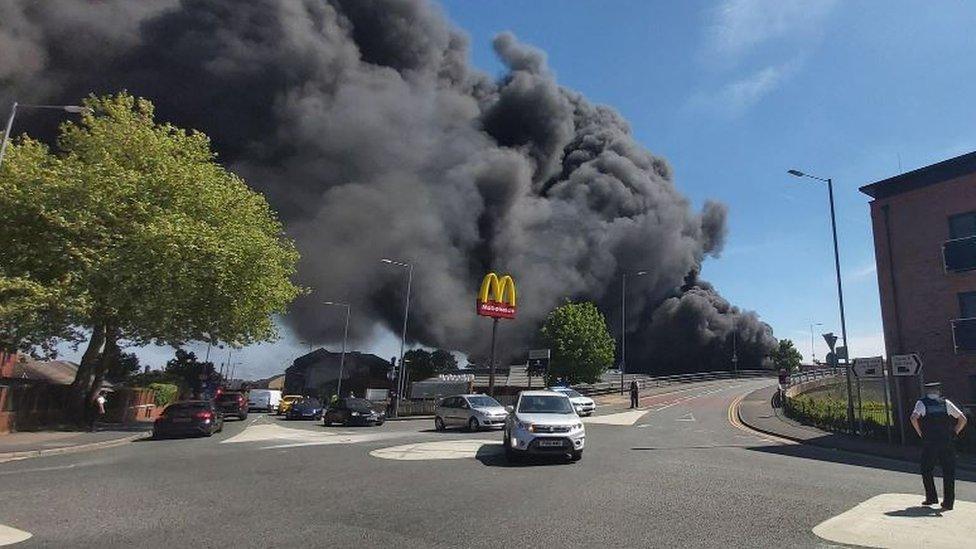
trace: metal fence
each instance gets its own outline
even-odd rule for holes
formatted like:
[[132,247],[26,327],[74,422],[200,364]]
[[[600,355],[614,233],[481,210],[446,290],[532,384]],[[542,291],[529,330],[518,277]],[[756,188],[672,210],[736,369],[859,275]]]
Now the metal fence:
[[[641,389],[705,381],[728,379],[747,378],[772,377],[776,375],[772,370],[740,370],[738,371],[719,371],[661,376],[633,375],[625,375],[624,381],[625,389],[629,388],[630,381],[636,380]],[[580,384],[573,387],[582,394],[589,396],[608,394],[620,392],[621,385],[619,379],[615,381],[607,381],[591,384]]]

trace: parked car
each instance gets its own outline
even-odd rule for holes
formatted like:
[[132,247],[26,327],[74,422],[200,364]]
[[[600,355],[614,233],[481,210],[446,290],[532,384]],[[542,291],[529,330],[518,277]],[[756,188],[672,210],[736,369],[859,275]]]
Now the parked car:
[[564,394],[569,397],[575,408],[578,415],[583,416],[590,416],[594,411],[596,406],[594,400],[581,394],[570,387],[561,386],[559,387],[553,387],[548,390],[550,390]]
[[280,400],[277,409],[277,413],[280,415],[286,414],[293,403],[302,399],[305,398],[303,395],[284,395]]
[[323,415],[323,424],[327,426],[337,423],[347,426],[354,425],[382,425],[385,420],[385,414],[374,410],[370,401],[359,398],[343,398],[337,400],[334,404],[330,405]]
[[317,420],[322,418],[323,412],[323,407],[321,403],[317,398],[308,397],[294,402],[289,408],[285,418],[290,420],[301,419],[312,419]]
[[156,439],[175,436],[196,435],[211,436],[216,432],[220,432],[223,428],[224,421],[221,413],[212,402],[204,400],[177,401],[167,406],[153,424],[152,437]]
[[574,461],[581,459],[585,443],[585,428],[572,403],[566,395],[559,392],[544,390],[542,391],[522,391],[515,406],[509,407],[510,413],[505,425],[503,443],[506,456],[509,460],[515,461],[529,454],[565,455]]
[[236,417],[241,420],[246,419],[248,414],[248,405],[246,396],[242,392],[236,391],[227,391],[219,394],[214,400],[216,407],[225,417],[230,416]]
[[259,389],[251,389],[248,395],[248,407],[249,411],[260,410],[272,413],[276,410],[281,397],[281,390]]
[[440,401],[435,409],[434,427],[439,431],[449,427],[466,427],[469,431],[474,431],[484,428],[503,428],[508,414],[504,407],[492,397],[481,394],[465,394],[445,398]]

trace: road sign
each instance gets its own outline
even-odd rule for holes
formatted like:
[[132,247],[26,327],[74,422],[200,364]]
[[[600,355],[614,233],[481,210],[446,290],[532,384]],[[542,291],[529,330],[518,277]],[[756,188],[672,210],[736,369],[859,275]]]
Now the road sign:
[[880,378],[884,376],[884,358],[878,355],[877,357],[855,358],[853,362],[853,370],[856,376],[861,379]]
[[835,349],[835,353],[838,359],[847,359],[847,347],[845,346],[840,346]]
[[527,370],[530,375],[544,375],[548,370],[550,359],[550,349],[537,349],[529,351],[528,358]]
[[902,355],[892,355],[892,368],[894,376],[912,376],[917,375],[918,371],[922,368],[922,363],[919,357],[916,353]]
[[833,352],[837,340],[837,336],[832,333],[826,333],[822,335],[828,346]]

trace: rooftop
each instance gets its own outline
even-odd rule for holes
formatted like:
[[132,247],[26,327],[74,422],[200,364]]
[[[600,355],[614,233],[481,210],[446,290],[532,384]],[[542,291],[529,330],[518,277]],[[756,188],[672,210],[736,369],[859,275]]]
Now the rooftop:
[[976,173],[976,151],[946,160],[860,187],[860,191],[875,199],[886,198],[932,185],[972,173]]

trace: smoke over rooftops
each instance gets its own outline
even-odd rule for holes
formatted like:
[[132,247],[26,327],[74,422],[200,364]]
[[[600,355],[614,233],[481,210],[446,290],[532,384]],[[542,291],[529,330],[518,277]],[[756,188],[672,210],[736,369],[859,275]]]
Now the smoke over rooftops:
[[[649,273],[628,283],[629,368],[659,371],[697,368],[728,360],[733,316],[743,357],[760,357],[775,344],[769,328],[752,313],[742,314],[696,277],[706,256],[720,254],[726,234],[726,206],[711,201],[695,212],[675,186],[671,166],[636,143],[620,114],[558,84],[541,51],[504,32],[492,44],[508,70],[497,82],[468,65],[467,38],[447,22],[436,5],[415,0],[159,1],[150,3],[16,0],[0,4],[0,104],[21,101],[75,101],[82,95],[127,90],[154,100],[160,117],[210,134],[222,160],[268,196],[302,251],[299,280],[316,291],[296,304],[286,320],[305,340],[335,341],[342,319],[323,310],[322,299],[340,299],[353,305],[350,339],[367,340],[379,323],[396,332],[402,319],[403,272],[377,262],[384,255],[415,263],[409,335],[416,342],[480,355],[487,344],[488,322],[474,315],[474,292],[487,269],[514,274],[520,293],[519,319],[503,326],[500,345],[513,354],[529,346],[545,313],[565,299],[594,299],[619,331],[620,273],[647,268]],[[43,119],[21,127],[43,128]]]

